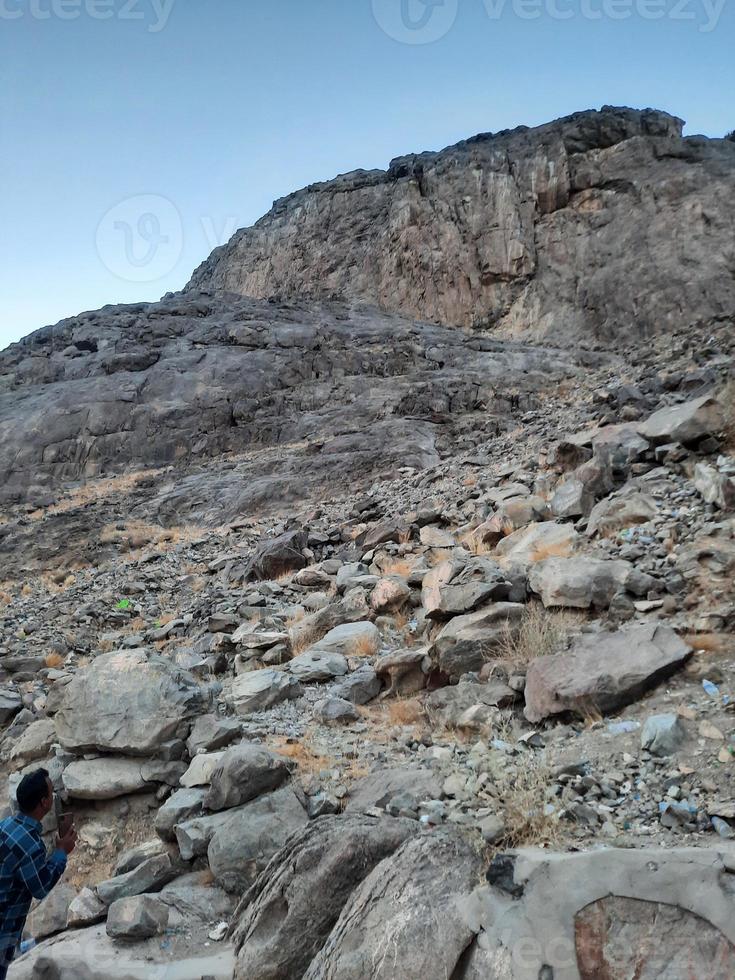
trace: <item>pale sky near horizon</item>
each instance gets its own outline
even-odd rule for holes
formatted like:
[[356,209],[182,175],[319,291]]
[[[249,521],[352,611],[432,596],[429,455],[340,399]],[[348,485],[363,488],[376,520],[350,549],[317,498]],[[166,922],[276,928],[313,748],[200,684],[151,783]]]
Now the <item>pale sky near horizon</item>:
[[686,132],[720,136],[735,127],[735,0],[0,0],[0,159],[2,163],[2,252],[0,256],[0,348],[45,324],[108,303],[155,299],[182,286],[211,249],[266,212],[274,199],[309,183],[357,168],[385,167],[394,155],[442,147],[479,132],[537,124],[577,110],[609,104],[664,108],[687,120]]

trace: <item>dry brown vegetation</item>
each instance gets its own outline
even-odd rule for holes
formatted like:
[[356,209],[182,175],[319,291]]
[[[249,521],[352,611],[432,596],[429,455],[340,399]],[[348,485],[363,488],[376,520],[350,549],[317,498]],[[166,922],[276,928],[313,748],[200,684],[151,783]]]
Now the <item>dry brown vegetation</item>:
[[306,739],[299,741],[292,741],[281,737],[272,748],[276,753],[295,762],[300,773],[305,774],[317,774],[334,766],[334,760],[315,751],[310,742]]
[[533,549],[530,555],[531,562],[539,562],[548,558],[560,558],[569,557],[572,551],[572,543],[568,541],[540,543]]
[[549,612],[538,602],[532,602],[525,607],[519,627],[507,626],[500,644],[496,650],[494,658],[513,669],[524,669],[529,663],[538,658],[556,653],[563,649],[569,636],[584,622],[584,614],[567,611]]
[[45,656],[45,663],[47,668],[58,668],[64,664],[64,657],[57,652],[51,652]]
[[405,558],[395,558],[386,561],[380,565],[382,574],[387,576],[394,575],[405,579],[410,575],[414,567],[415,562]]
[[162,473],[162,469],[153,469],[90,481],[67,492],[58,503],[35,511],[30,515],[31,520],[39,520],[50,515],[67,512],[107,499],[117,494],[130,492],[144,479],[156,477]]
[[695,650],[709,653],[722,652],[726,646],[726,638],[720,634],[712,633],[705,633],[703,634],[688,634],[684,636],[684,640]]
[[544,808],[547,802],[547,789],[552,781],[552,773],[544,758],[534,756],[527,759],[499,789],[504,808],[506,832],[503,842],[503,847],[546,846],[558,844],[561,834],[557,814],[545,814]]
[[357,657],[368,657],[376,654],[380,642],[371,636],[364,635],[356,638],[350,643],[349,648],[347,652],[348,656]]

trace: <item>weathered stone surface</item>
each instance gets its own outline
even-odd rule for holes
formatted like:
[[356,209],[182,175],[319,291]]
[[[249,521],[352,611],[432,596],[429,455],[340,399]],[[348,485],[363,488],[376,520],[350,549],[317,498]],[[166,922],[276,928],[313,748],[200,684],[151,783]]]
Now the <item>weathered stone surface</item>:
[[574,557],[570,558],[549,558],[530,566],[528,580],[530,589],[541,597],[545,607],[558,607],[606,609],[617,592],[624,587],[632,571],[632,565],[626,561]]
[[207,848],[208,862],[216,881],[228,892],[242,892],[251,885],[270,859],[284,844],[290,835],[308,822],[306,811],[290,786],[285,786],[271,793],[261,796],[244,806],[226,813],[224,821],[218,825]]
[[525,565],[551,556],[562,557],[570,555],[579,536],[572,525],[550,522],[533,524],[514,532],[500,542],[496,549],[498,554]]
[[242,674],[233,681],[230,695],[232,704],[237,714],[245,716],[258,711],[265,710],[285,700],[299,698],[303,691],[296,677],[286,672],[267,669]]
[[378,581],[371,595],[370,604],[372,609],[377,613],[385,613],[400,607],[410,598],[411,590],[406,581],[397,576],[387,576]]
[[107,800],[141,791],[148,785],[142,773],[142,763],[140,759],[116,757],[109,757],[90,760],[78,760],[71,763],[65,768],[62,778],[66,792],[72,798],[88,800]]
[[574,518],[588,515],[594,506],[594,496],[581,480],[571,479],[566,481],[557,488],[549,504],[552,515],[557,518]]
[[71,929],[83,928],[104,920],[107,915],[107,907],[90,888],[85,887],[71,902],[68,909],[66,926]]
[[611,497],[601,501],[595,506],[590,514],[587,529],[587,533],[591,536],[595,534],[606,536],[625,528],[645,523],[653,519],[657,513],[656,502],[649,495],[638,493],[627,493],[621,496]]
[[428,616],[433,619],[445,619],[468,612],[487,602],[500,600],[508,598],[511,586],[504,571],[497,563],[486,557],[455,557],[441,563],[424,576],[422,584],[422,602]]
[[590,711],[608,712],[631,702],[682,666],[691,655],[691,648],[669,628],[653,624],[632,626],[613,633],[581,636],[567,653],[539,658],[531,663],[528,670],[525,691],[526,704],[525,713],[529,721],[536,722],[548,716],[569,711],[582,715]]
[[125,940],[138,940],[150,938],[163,932],[168,924],[169,912],[168,906],[158,898],[146,895],[119,899],[110,906],[107,920],[106,931],[111,938]]
[[0,724],[4,724],[12,719],[22,708],[22,699],[20,693],[11,689],[2,689],[0,692]]
[[321,950],[312,961],[303,980],[393,980],[396,976],[396,964],[400,963],[401,974],[406,977],[451,977],[474,933],[461,907],[476,886],[482,863],[479,850],[459,836],[438,829],[431,834],[410,839],[393,855],[383,860],[354,892]]
[[[518,698],[517,693],[502,681],[495,680],[484,684],[464,682],[434,691],[428,696],[426,704],[427,712],[435,724],[452,729],[476,727],[469,724],[470,718],[469,713],[478,706],[489,709],[503,708],[512,705]],[[487,715],[488,720],[494,716],[491,710]]]
[[348,665],[345,657],[340,654],[316,646],[292,659],[288,665],[288,670],[295,679],[302,683],[310,683],[327,681],[337,677],[345,675],[348,671]]
[[225,753],[224,751],[199,754],[193,758],[188,768],[181,778],[180,782],[182,787],[187,788],[203,787],[209,785],[213,774],[219,765]]
[[109,751],[136,756],[154,755],[160,743],[182,732],[188,734],[191,719],[203,711],[207,701],[192,675],[174,668],[168,661],[155,657],[147,658],[144,652],[136,650],[99,655],[90,665],[79,670],[63,690],[61,707],[55,717],[56,730],[63,747],[76,752]]
[[368,665],[363,665],[356,671],[339,679],[331,689],[333,695],[359,705],[363,705],[368,703],[379,695],[381,688],[381,681],[377,676],[374,669]]
[[336,697],[329,697],[314,703],[314,716],[324,723],[330,725],[348,724],[359,720],[360,716],[352,702]]
[[666,756],[674,754],[681,745],[686,737],[686,730],[680,717],[676,713],[650,716],[645,722],[641,735],[641,747],[658,756]]
[[217,715],[209,714],[197,717],[187,742],[187,750],[192,757],[201,751],[211,752],[223,748],[237,738],[241,731],[241,724],[237,719],[222,717]]
[[459,678],[462,674],[480,670],[484,662],[521,621],[524,607],[520,603],[494,603],[476,612],[454,618],[439,633],[432,647],[432,654],[439,669],[452,678]]
[[174,828],[177,824],[182,823],[202,813],[207,790],[200,788],[193,789],[181,789],[172,794],[158,811],[155,820],[155,830],[165,840],[175,840]]
[[25,765],[35,760],[45,758],[49,753],[52,745],[56,740],[56,730],[53,720],[46,718],[34,722],[29,725],[14,745],[9,758],[19,765]]
[[375,653],[380,645],[380,632],[373,623],[366,621],[343,624],[332,629],[319,641],[309,648],[308,653],[321,655],[338,655],[342,657],[363,656]]
[[[681,139],[681,121],[658,111],[605,107],[600,112],[582,112],[533,129],[521,128],[493,136],[488,133],[441,151],[398,157],[387,170],[360,171],[305,188],[279,201],[255,226],[237,232],[228,245],[216,250],[195,273],[190,286],[253,296],[348,295],[439,322],[472,326],[492,324],[498,333],[515,336],[524,331],[553,337],[556,342],[591,336],[604,340],[644,336],[734,308],[733,287],[727,276],[717,277],[716,270],[725,265],[732,222],[732,146],[720,141]],[[689,219],[694,212],[714,213],[713,226]],[[688,241],[686,256],[669,247],[672,241]],[[621,255],[619,242],[626,239],[631,250]]]
[[420,801],[426,799],[435,799],[441,797],[441,785],[431,770],[410,766],[380,769],[358,781],[354,786],[345,813],[361,813],[374,807],[385,807],[394,796],[407,793],[415,797]]
[[95,890],[99,898],[105,905],[109,906],[118,899],[136,896],[144,893],[158,890],[176,875],[176,870],[168,853],[145,860],[127,873],[96,884]]
[[249,743],[243,743],[227,750],[220,757],[211,777],[211,784],[205,800],[205,809],[215,812],[235,807],[249,802],[264,793],[276,788],[289,777],[289,769],[285,759],[271,752],[265,746]]
[[303,553],[308,541],[308,531],[301,529],[287,532],[274,540],[267,540],[262,543],[251,560],[248,564],[245,575],[245,579],[275,579],[291,571],[304,568],[308,563]]
[[28,917],[24,934],[35,938],[37,942],[64,930],[67,926],[68,915],[70,906],[77,897],[76,889],[65,881],[60,881],[44,900],[34,908]]
[[735,509],[735,479],[731,476],[720,472],[714,467],[702,462],[696,464],[694,475],[694,485],[706,502],[716,504],[720,509],[728,511]]
[[719,434],[724,426],[724,413],[722,404],[710,394],[689,402],[660,409],[638,427],[639,433],[645,438],[654,443],[678,442],[684,444],[693,443],[706,436]]
[[351,894],[379,862],[390,855],[418,830],[414,821],[353,815],[320,818],[308,826],[279,851],[244,898],[236,912],[233,940],[238,953],[236,976],[239,980],[281,980],[286,977],[301,977],[328,937]]
[[409,650],[400,650],[382,657],[375,663],[375,671],[377,675],[388,686],[383,696],[414,694],[424,689],[427,683],[431,662],[426,647]]

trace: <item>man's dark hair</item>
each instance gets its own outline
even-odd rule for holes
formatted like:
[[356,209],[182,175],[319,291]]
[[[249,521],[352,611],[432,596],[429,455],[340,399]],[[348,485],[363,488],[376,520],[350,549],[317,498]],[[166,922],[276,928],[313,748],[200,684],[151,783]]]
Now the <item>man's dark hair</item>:
[[16,790],[16,798],[20,811],[26,814],[32,813],[49,793],[48,783],[49,775],[47,771],[41,768],[23,777]]

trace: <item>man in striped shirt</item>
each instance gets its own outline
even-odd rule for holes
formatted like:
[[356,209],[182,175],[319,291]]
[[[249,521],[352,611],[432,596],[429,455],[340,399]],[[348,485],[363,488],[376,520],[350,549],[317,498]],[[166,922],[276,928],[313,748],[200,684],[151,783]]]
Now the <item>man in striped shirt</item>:
[[0,980],[4,980],[21,938],[32,900],[45,898],[57,883],[66,868],[67,856],[73,851],[77,835],[72,827],[63,828],[55,849],[49,857],[42,840],[42,819],[53,807],[53,788],[46,770],[40,769],[23,777],[15,794],[20,812],[0,822]]

